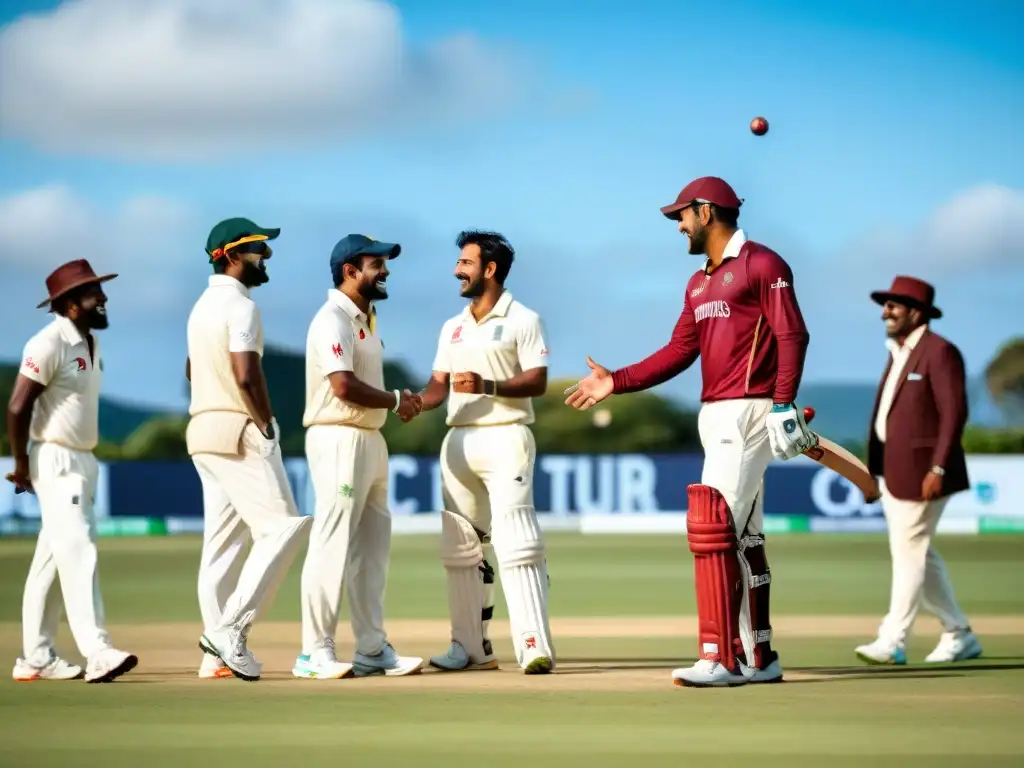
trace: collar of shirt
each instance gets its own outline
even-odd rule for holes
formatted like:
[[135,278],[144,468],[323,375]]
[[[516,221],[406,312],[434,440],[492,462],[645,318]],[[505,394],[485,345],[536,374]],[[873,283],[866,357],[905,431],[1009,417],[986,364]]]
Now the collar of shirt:
[[71,320],[61,315],[57,315],[55,321],[59,329],[62,336],[69,345],[74,346],[85,343],[85,339]]
[[[739,228],[734,233],[726,245],[723,251],[723,261],[729,259],[738,257],[743,246],[746,242],[747,238],[743,229]],[[710,259],[706,259],[703,267],[706,272],[710,262]]]
[[[369,325],[369,319],[366,313],[362,312],[348,296],[338,289],[329,289],[328,294],[328,300],[346,312],[351,318],[360,320],[365,324]],[[374,312],[372,305],[370,312]]]
[[221,274],[214,274],[209,277],[209,287],[230,287],[235,289],[242,295],[248,298],[250,297],[250,293],[249,289],[236,279],[230,276]]
[[[510,306],[513,300],[513,297],[509,290],[505,289],[500,296],[491,310],[478,323],[482,323],[493,317],[503,317],[507,315]],[[463,312],[464,319],[472,319],[471,309],[471,305],[467,305]]]
[[[903,345],[910,351],[914,349],[928,329],[928,325],[924,324],[916,329],[908,335]],[[886,346],[892,354],[895,354],[903,348],[895,339],[886,339]]]

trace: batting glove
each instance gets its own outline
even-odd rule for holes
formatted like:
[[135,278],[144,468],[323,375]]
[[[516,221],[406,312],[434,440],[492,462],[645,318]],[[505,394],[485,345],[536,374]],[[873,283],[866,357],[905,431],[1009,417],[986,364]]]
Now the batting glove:
[[818,441],[817,435],[809,430],[801,411],[797,409],[794,403],[776,403],[766,418],[766,426],[772,453],[777,459],[788,460],[817,445]]

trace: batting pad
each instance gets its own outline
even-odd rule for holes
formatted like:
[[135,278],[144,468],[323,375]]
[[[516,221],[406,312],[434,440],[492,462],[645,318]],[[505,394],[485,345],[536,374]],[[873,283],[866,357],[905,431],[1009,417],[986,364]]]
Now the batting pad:
[[745,591],[740,624],[741,634],[745,654],[751,666],[759,669],[771,662],[767,655],[771,653],[770,643],[772,636],[769,611],[770,599],[771,572],[766,557],[764,535],[745,535],[739,540],[740,552],[740,560],[745,580]]
[[695,581],[699,626],[699,658],[720,662],[729,670],[736,671],[737,656],[743,652],[739,629],[739,618],[745,583],[738,554],[738,542],[728,504],[717,489],[702,484],[690,484],[687,489],[689,502],[687,517],[687,534],[690,550],[694,555]]
[[[451,639],[461,644],[474,663],[480,663],[490,655],[485,629],[485,622],[489,622],[493,609],[487,610],[487,590],[484,578],[485,560],[480,536],[474,527],[464,518],[447,510],[441,510],[441,558],[446,570],[451,626]],[[493,575],[492,571],[492,594],[491,603],[493,606]]]
[[543,538],[533,506],[517,506],[495,511],[492,515],[492,541],[499,567],[501,580],[507,603],[513,643],[520,666],[530,657],[545,656],[555,660],[548,615],[548,577]]
[[226,603],[221,623],[222,627],[237,626],[247,614],[250,621],[258,617],[274,598],[278,588],[300,547],[306,543],[312,518],[307,516],[284,517],[276,527],[254,541],[241,572],[236,589]]

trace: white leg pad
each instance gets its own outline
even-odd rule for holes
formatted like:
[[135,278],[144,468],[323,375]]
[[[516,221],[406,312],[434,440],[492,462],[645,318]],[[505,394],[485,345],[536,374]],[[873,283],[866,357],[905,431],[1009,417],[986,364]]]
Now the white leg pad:
[[221,623],[221,628],[236,627],[253,621],[273,600],[279,585],[301,546],[306,543],[312,518],[295,516],[283,519],[277,528],[255,540],[240,574],[237,587],[226,603]]
[[543,538],[533,506],[517,506],[496,510],[492,514],[492,541],[499,565],[502,583],[508,607],[513,642],[519,663],[522,667],[530,657],[547,656],[555,661],[548,616],[548,577]]
[[451,624],[451,639],[461,644],[469,655],[472,662],[478,664],[487,660],[492,656],[485,629],[493,609],[493,571],[491,571],[491,598],[489,611],[484,571],[490,569],[485,560],[480,534],[464,517],[442,509],[441,558],[446,570]]

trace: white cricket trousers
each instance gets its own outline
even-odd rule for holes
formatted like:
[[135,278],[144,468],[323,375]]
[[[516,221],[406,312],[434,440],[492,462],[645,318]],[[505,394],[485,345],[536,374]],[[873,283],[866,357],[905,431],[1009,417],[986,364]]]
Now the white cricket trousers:
[[388,502],[389,477],[387,445],[380,431],[340,425],[313,425],[306,430],[306,454],[315,497],[313,522],[301,583],[303,653],[310,654],[328,640],[333,641],[337,629],[343,586],[347,587],[350,617],[356,652],[371,655],[379,653],[387,642],[383,613],[391,544],[392,523]]
[[[41,529],[23,593],[23,653],[27,663],[43,666],[55,652],[54,643],[62,611],[61,595],[71,631],[81,654],[87,658],[111,646],[105,626],[103,603],[99,587],[94,500],[98,476],[98,465],[93,453],[74,450],[52,443],[34,443],[29,447],[30,475],[40,504]],[[59,578],[60,593],[53,587]]]
[[945,497],[930,502],[901,500],[891,496],[882,480],[881,485],[883,511],[887,522],[892,566],[891,594],[889,611],[883,620],[879,633],[880,638],[896,645],[904,644],[921,604],[939,619],[946,633],[970,626],[957,601],[949,574],[943,560],[931,542],[949,498]]
[[701,483],[717,489],[728,503],[738,536],[763,534],[763,480],[766,470],[772,459],[772,454],[765,423],[773,405],[771,399],[763,398],[718,401],[704,404],[698,413],[698,429],[705,455]]
[[288,480],[279,447],[268,458],[260,454],[260,441],[265,441],[255,424],[249,423],[242,434],[242,455],[196,454],[191,457],[202,484],[204,511],[204,538],[198,577],[198,598],[205,631],[250,624],[271,604],[290,564],[300,548],[309,527],[309,518],[300,516]]

